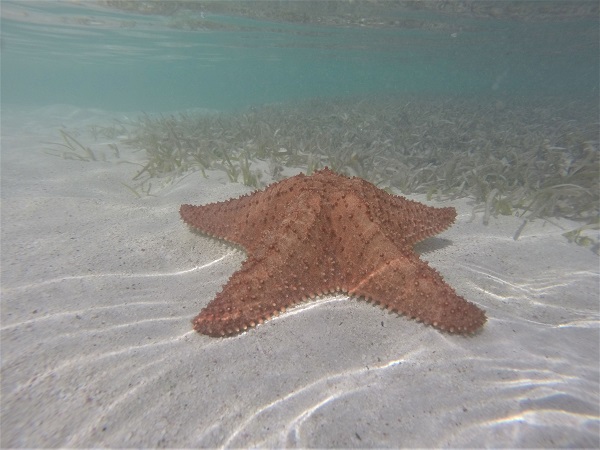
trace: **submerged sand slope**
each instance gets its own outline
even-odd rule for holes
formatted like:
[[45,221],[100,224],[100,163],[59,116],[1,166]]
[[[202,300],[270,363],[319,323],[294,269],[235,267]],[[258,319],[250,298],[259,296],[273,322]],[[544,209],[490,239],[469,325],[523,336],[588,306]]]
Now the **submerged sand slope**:
[[2,447],[71,446],[135,447],[248,446],[382,446],[560,446],[597,447],[599,426],[598,395],[598,257],[589,250],[566,242],[561,228],[540,219],[528,225],[517,242],[511,238],[521,222],[513,216],[500,216],[485,227],[480,220],[469,221],[472,209],[468,200],[429,204],[456,206],[459,215],[455,226],[416,248],[458,293],[486,310],[489,320],[480,334],[470,338],[448,335],[366,304],[337,296],[304,305],[245,334],[229,339],[215,339],[193,333],[190,320],[209,302],[245,258],[242,252],[189,232],[176,211],[182,203],[201,204],[247,193],[250,188],[229,182],[223,172],[211,171],[206,179],[195,173],[139,199],[120,182],[129,183],[137,168],[124,162],[141,157],[123,147],[117,159],[106,143],[82,132],[78,137],[98,154],[105,153],[107,161],[64,160],[44,153],[45,141],[58,141],[58,127],[85,131],[88,124],[111,120],[111,114],[57,106],[40,110],[2,110],[2,387]]

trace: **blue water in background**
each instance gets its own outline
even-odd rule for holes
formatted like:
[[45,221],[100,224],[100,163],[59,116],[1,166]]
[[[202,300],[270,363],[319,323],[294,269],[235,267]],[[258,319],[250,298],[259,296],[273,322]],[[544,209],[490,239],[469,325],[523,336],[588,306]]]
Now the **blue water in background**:
[[386,29],[333,27],[261,21],[238,17],[205,15],[210,22],[240,26],[235,31],[177,30],[167,27],[173,18],[120,12],[98,7],[91,3],[2,1],[2,39],[1,83],[3,104],[37,106],[64,104],[117,111],[164,111],[198,108],[229,110],[259,104],[314,97],[391,93],[458,94],[506,96],[560,96],[597,102],[599,76],[598,21],[588,19],[548,22],[522,22],[511,20],[461,18],[420,11],[406,13],[409,18],[447,24],[442,30],[390,28]]
[[[597,193],[597,176],[578,164],[582,161],[597,170],[600,39],[598,18],[539,20],[501,19],[412,10],[385,19],[402,25],[375,27],[315,25],[206,13],[189,15],[205,29],[173,29],[173,24],[186,24],[186,10],[167,16],[123,12],[104,8],[92,0],[0,1],[2,141],[2,398],[0,447],[388,447],[598,447],[598,258],[560,235],[584,223],[555,219],[533,223],[536,189],[557,195],[541,202],[587,206],[587,196],[568,196],[570,191]],[[142,114],[198,109],[230,112],[268,103],[334,97],[377,99],[405,93],[410,101],[388,103],[400,111],[386,115],[383,125],[372,119],[363,137],[349,129],[373,109],[361,110],[345,124],[340,109],[353,101],[333,103],[341,125],[331,129],[331,142],[349,143],[338,154],[352,160],[365,142],[379,181],[400,166],[417,172],[431,167],[432,181],[449,172],[466,181],[492,175],[485,199],[485,216],[500,193],[491,183],[505,175],[479,169],[478,151],[492,160],[489,167],[521,172],[533,199],[508,218],[501,211],[488,226],[480,222],[483,208],[472,198],[457,200],[462,228],[419,250],[429,262],[439,246],[453,249],[437,259],[441,270],[457,266],[451,285],[487,310],[489,321],[479,336],[462,339],[410,324],[408,318],[383,319],[376,308],[358,305],[361,315],[340,295],[320,302],[319,309],[304,308],[293,320],[249,333],[246,339],[197,337],[189,322],[242,257],[202,243],[188,232],[178,213],[181,203],[199,204],[249,192],[252,187],[227,184],[225,161],[242,139],[225,135],[206,176],[200,162],[181,171],[170,166],[151,177],[146,169],[152,151],[164,150],[168,161],[173,145],[158,132],[153,149],[145,145],[146,119]],[[281,172],[287,151],[286,131],[266,123],[274,158],[261,160],[248,130],[238,154],[267,182],[317,163],[336,162],[337,151],[327,155],[328,135],[293,144],[301,158]],[[386,145],[387,128],[402,127],[419,138]],[[499,106],[491,119],[477,121],[478,104]],[[473,156],[473,165],[437,173],[435,169]],[[416,97],[422,116],[397,119]],[[202,155],[205,137],[198,134],[184,150]],[[305,121],[295,134],[314,123],[310,108],[297,108]],[[519,120],[538,107],[543,112],[521,127]],[[449,109],[447,97],[473,97]],[[266,108],[257,120],[292,108]],[[215,131],[229,132],[240,121],[227,121]],[[398,193],[401,189],[387,180],[379,186]],[[329,111],[317,101],[316,119]],[[460,134],[451,134],[455,110]],[[442,104],[440,117],[424,116]],[[586,231],[598,242],[594,221]]]

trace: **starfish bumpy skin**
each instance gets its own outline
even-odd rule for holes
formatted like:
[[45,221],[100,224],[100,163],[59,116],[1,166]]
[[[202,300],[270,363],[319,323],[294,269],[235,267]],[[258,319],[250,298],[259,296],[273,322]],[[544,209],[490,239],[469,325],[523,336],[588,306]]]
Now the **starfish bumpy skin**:
[[397,196],[389,194],[363,179],[341,176],[326,168],[309,176],[301,174],[270,185],[264,190],[226,201],[201,206],[181,205],[180,212],[183,221],[205,234],[239,244],[247,251],[248,257],[224,287],[193,321],[195,331],[212,336],[224,336],[237,334],[257,325],[301,302],[327,293],[342,292],[358,297],[451,333],[472,334],[483,326],[486,320],[485,313],[474,304],[457,295],[435,270],[419,258],[413,249],[415,243],[442,231],[452,224],[456,216],[455,208],[435,208]]

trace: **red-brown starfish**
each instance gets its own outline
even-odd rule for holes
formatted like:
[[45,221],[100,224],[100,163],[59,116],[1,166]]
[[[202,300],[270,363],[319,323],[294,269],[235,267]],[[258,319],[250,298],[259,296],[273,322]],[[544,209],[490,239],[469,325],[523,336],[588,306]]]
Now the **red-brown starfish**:
[[477,331],[486,321],[485,313],[476,306],[457,295],[435,270],[419,258],[412,248],[415,243],[440,232],[452,224],[456,215],[454,207],[436,208],[386,193],[363,179],[341,176],[326,168],[309,176],[301,174],[273,184],[261,191],[226,201],[201,206],[181,205],[180,212],[182,219],[188,224],[204,233],[241,245],[248,253],[247,259],[224,287],[193,321],[194,330],[212,336],[224,336],[240,333],[263,322],[302,301],[329,293],[341,292],[360,297],[448,332],[468,334]]

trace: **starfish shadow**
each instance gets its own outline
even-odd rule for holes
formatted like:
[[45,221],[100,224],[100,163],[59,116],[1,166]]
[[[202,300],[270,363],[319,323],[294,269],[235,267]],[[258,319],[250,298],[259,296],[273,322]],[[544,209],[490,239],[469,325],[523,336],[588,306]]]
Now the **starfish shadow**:
[[435,237],[431,237],[415,244],[414,249],[415,252],[420,255],[426,254],[445,248],[453,244],[452,240],[441,238]]

